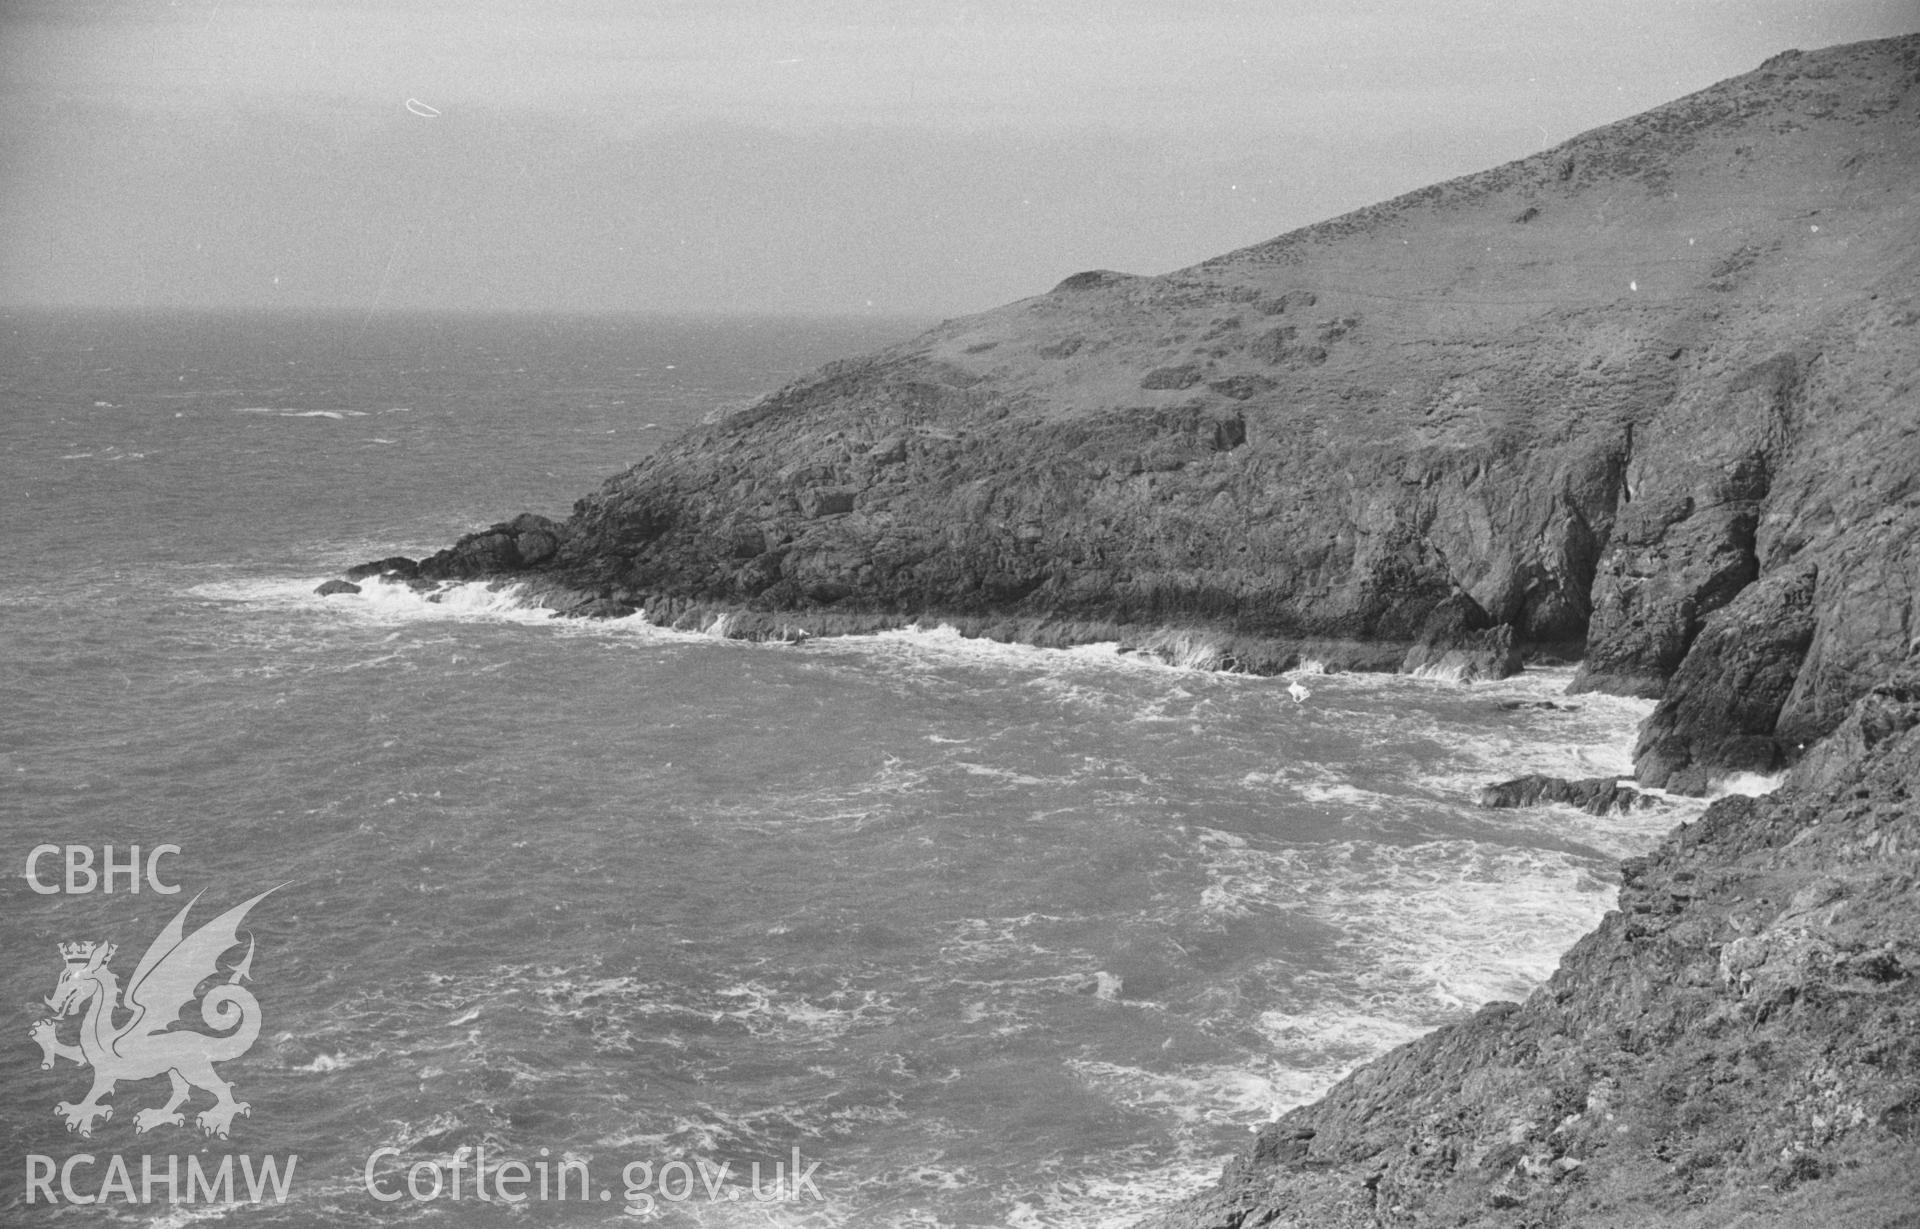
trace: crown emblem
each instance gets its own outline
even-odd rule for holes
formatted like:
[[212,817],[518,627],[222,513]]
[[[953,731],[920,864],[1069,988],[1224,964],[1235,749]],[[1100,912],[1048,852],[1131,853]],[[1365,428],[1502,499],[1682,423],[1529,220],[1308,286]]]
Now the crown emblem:
[[[91,962],[95,953],[102,946],[93,941],[78,941],[58,944],[59,950],[65,962],[70,966],[84,965]],[[101,958],[102,963],[110,959],[116,950],[115,944],[104,944],[105,953]]]

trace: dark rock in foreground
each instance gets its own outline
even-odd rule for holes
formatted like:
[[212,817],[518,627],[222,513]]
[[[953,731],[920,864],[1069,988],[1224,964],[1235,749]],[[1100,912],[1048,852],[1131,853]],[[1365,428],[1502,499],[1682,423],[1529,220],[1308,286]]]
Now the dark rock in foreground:
[[1619,908],[1570,952],[1550,981],[1524,1004],[1497,1003],[1360,1068],[1317,1103],[1294,1111],[1262,1130],[1251,1150],[1228,1166],[1216,1188],[1152,1223],[1160,1229],[1419,1226],[1911,1226],[1920,1203],[1920,761],[1920,670],[1907,670],[1859,701],[1843,726],[1774,796],[1724,798],[1646,857],[1625,863]]

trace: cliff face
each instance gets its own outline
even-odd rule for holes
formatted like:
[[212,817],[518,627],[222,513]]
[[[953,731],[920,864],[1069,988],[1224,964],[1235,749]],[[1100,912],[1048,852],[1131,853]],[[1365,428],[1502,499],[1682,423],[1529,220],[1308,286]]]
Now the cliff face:
[[[1770,768],[1833,724],[1920,628],[1920,398],[1913,385],[1920,358],[1920,36],[1778,57],[1757,71],[1519,162],[1419,192],[1161,277],[1077,274],[1048,294],[946,325],[880,355],[835,364],[681,439],[580,502],[565,526],[499,527],[425,563],[426,577],[528,576],[563,610],[683,616],[692,603],[779,615],[740,628],[861,626],[924,615],[1053,625],[1182,626],[1240,638],[1237,664],[1286,669],[1302,653],[1373,666],[1427,640],[1415,659],[1508,669],[1513,645],[1586,646],[1580,686],[1666,698],[1640,755],[1643,782],[1698,789],[1714,771]],[[1791,610],[1758,661],[1733,631]]]
[[1496,1003],[1358,1070],[1320,1101],[1271,1123],[1212,1191],[1157,1222],[1164,1229],[1418,1225],[1831,1225],[1862,1229],[1913,1224],[1920,1200],[1920,840],[1920,669],[1905,669],[1860,700],[1841,728],[1774,796],[1723,799],[1648,856],[1625,864],[1619,909],[1571,951],[1549,983],[1522,1005]]

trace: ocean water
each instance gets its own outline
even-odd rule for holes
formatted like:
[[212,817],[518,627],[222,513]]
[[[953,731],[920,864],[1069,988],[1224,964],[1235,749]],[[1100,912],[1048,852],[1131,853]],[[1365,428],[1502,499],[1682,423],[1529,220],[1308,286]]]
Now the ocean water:
[[[572,499],[712,409],[912,331],[904,322],[305,316],[118,316],[0,314],[7,546],[0,582],[4,984],[12,1041],[0,1044],[0,1212],[8,1223],[236,1224],[1117,1225],[1206,1184],[1259,1123],[1318,1094],[1357,1063],[1494,999],[1522,999],[1614,900],[1612,865],[1685,817],[1678,809],[1596,819],[1569,809],[1478,811],[1477,786],[1528,771],[1624,775],[1639,701],[1562,696],[1564,669],[1492,684],[1337,674],[1309,676],[1303,704],[1278,680],[1206,673],[1100,647],[1054,652],[966,640],[942,626],[797,645],[754,645],[618,622],[559,622],[476,585],[433,603],[399,586],[323,600],[313,587],[354,561],[428,550],[521,509],[563,516]],[[123,986],[154,938],[195,894],[189,929],[272,887],[243,923],[259,1038],[218,1068],[250,1108],[223,1140],[194,1129],[212,1094],[192,1091],[184,1123],[136,1131],[135,1111],[167,1100],[164,1077],[124,1078],[84,1139],[52,1107],[86,1094],[89,1074],[63,1058],[46,1071],[30,1031],[65,967],[58,943],[111,940]],[[68,846],[99,862],[166,845],[152,888],[68,891]],[[143,1183],[143,1171],[231,1158],[235,1202]],[[283,1199],[245,1176],[297,1156]]]

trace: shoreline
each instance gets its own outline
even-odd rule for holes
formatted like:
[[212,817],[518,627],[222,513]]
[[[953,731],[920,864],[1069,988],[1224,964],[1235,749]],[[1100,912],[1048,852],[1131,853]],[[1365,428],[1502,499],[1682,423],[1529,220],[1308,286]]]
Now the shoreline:
[[662,597],[633,604],[611,604],[563,584],[513,576],[435,581],[409,581],[402,572],[359,565],[304,591],[322,596],[352,595],[371,583],[409,590],[431,604],[465,585],[504,595],[518,589],[518,604],[554,619],[619,620],[634,618],[661,629],[750,642],[793,643],[915,629],[950,628],[965,638],[1053,650],[1112,644],[1121,654],[1142,653],[1168,664],[1215,672],[1265,677],[1325,673],[1394,674],[1456,682],[1496,681],[1536,667],[1577,668],[1582,662],[1575,645],[1519,646],[1520,669],[1497,676],[1433,665],[1403,668],[1409,653],[1421,646],[1418,640],[1363,641],[1336,637],[1260,637],[1206,624],[1146,624],[1042,615],[1022,616],[934,611],[911,613],[818,610],[770,611],[734,603]]
[[[322,597],[357,593],[365,582],[379,582],[409,587],[433,602],[434,594],[458,584],[479,584],[496,591],[519,587],[525,604],[565,619],[618,619],[637,617],[655,627],[747,641],[793,642],[937,625],[952,627],[963,636],[1055,650],[1112,642],[1123,652],[1148,653],[1166,662],[1214,671],[1272,677],[1299,672],[1399,673],[1464,681],[1507,677],[1532,664],[1580,666],[1580,645],[1566,642],[1486,648],[1472,632],[1461,635],[1445,632],[1404,639],[1358,639],[1336,636],[1263,636],[1206,623],[1147,623],[1060,615],[922,610],[911,612],[756,608],[752,604],[620,591],[608,594],[575,585],[568,578],[538,572],[466,574],[463,569],[448,569],[428,580],[428,562],[398,555],[350,567],[313,590]],[[496,536],[506,525],[463,537],[461,544]],[[513,525],[536,520],[555,533],[557,524],[524,513]]]

